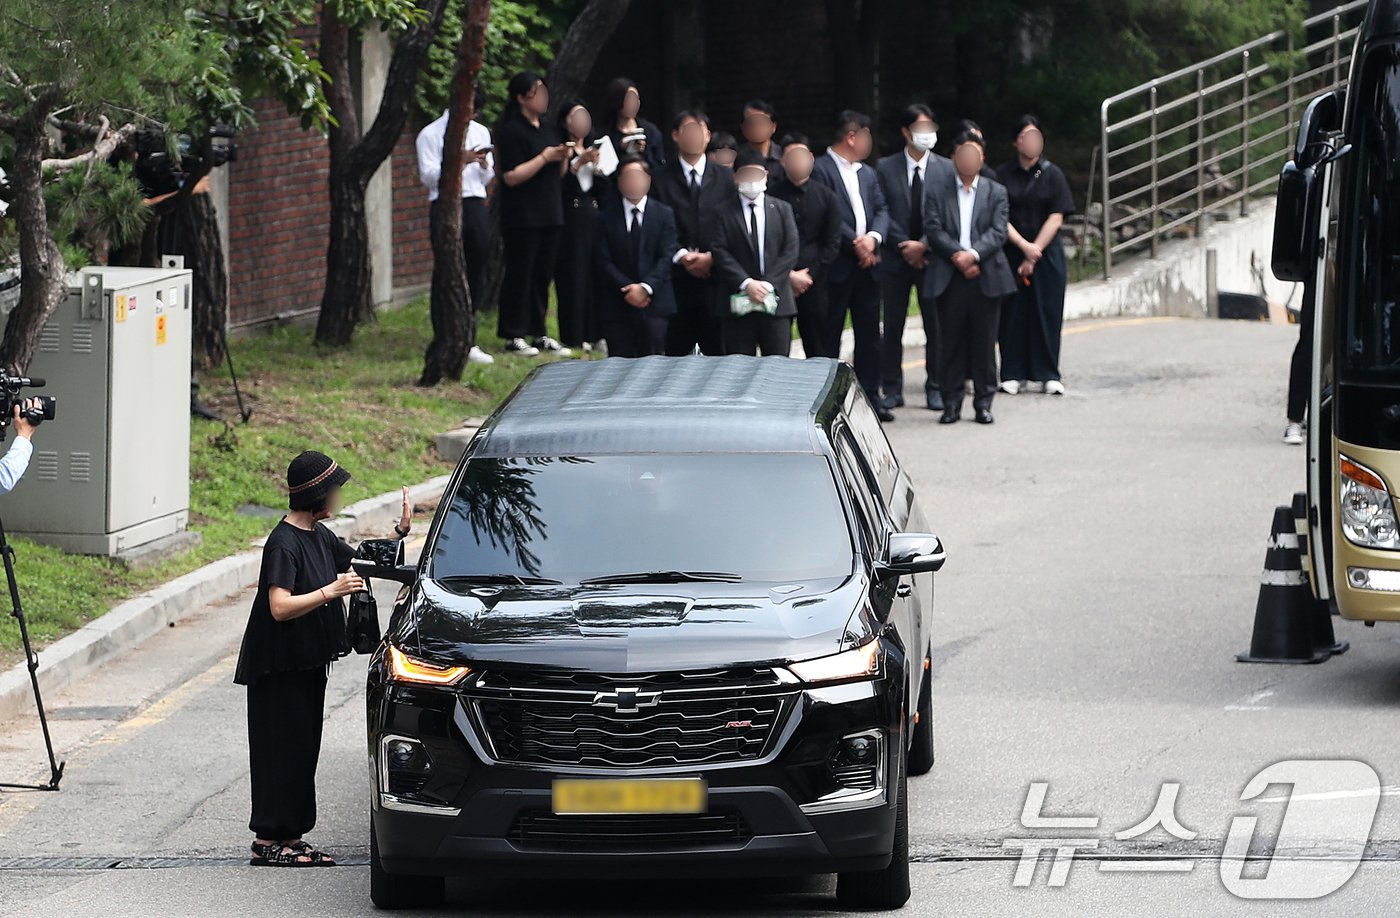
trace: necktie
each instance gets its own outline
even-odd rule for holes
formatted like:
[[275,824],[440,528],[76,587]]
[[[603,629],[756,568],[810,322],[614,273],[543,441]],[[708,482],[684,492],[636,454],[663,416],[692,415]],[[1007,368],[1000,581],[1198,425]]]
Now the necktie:
[[641,216],[640,209],[634,206],[631,211],[631,220],[628,237],[629,251],[631,266],[635,271],[640,271],[640,254],[641,232],[640,222]]
[[763,271],[762,261],[762,251],[760,245],[756,214],[756,203],[750,202],[749,207],[750,211],[749,230],[754,252],[758,261],[760,273]]
[[698,172],[692,168],[689,174],[689,190],[692,196],[696,195],[699,190],[699,179]]
[[910,187],[910,213],[908,221],[908,236],[914,240],[921,240],[923,232],[922,202],[923,198],[922,167],[916,164]]

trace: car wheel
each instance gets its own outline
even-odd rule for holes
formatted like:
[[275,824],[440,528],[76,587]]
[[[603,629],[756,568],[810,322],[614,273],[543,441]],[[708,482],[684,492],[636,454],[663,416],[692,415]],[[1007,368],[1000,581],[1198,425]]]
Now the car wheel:
[[932,768],[935,762],[934,731],[932,700],[932,677],[931,670],[925,670],[917,708],[917,722],[913,728],[913,737],[908,756],[908,774],[915,776],[927,774]]
[[435,907],[441,905],[445,897],[445,881],[443,877],[397,875],[387,872],[381,863],[375,830],[371,819],[370,848],[370,895],[373,903],[378,909],[389,910]]
[[838,877],[836,894],[839,906],[849,910],[891,910],[901,908],[911,896],[908,851],[908,814],[907,781],[902,768],[897,788],[896,821],[891,860],[885,869],[874,871],[840,873]]

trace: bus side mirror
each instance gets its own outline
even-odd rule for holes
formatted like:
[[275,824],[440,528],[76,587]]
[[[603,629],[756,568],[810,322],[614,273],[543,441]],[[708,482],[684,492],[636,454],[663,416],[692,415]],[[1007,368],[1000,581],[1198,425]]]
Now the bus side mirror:
[[1320,208],[1315,205],[1320,194],[1318,175],[1315,167],[1299,167],[1296,162],[1290,161],[1284,166],[1279,179],[1271,262],[1272,272],[1280,281],[1303,282],[1311,279],[1315,271],[1321,229],[1319,225]]

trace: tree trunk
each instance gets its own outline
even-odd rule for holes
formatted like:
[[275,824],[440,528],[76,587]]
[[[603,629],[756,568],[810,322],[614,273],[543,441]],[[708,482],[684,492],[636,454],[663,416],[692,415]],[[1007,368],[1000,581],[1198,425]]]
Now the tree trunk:
[[335,122],[329,130],[330,166],[329,172],[330,230],[326,261],[327,272],[317,324],[316,343],[339,347],[349,343],[358,324],[373,319],[365,193],[371,178],[392,151],[407,122],[417,78],[441,23],[448,0],[419,0],[422,16],[398,38],[388,67],[384,90],[374,121],[363,133],[350,70],[350,44],[357,36],[336,14],[334,4],[323,4],[319,59],[327,74],[326,95]]
[[551,98],[558,105],[581,94],[582,89],[592,70],[598,54],[629,8],[630,0],[589,0],[586,6],[571,23],[549,68],[546,78]]
[[225,255],[219,230],[215,206],[209,194],[190,195],[185,204],[176,211],[175,217],[179,222],[179,235],[186,245],[187,267],[192,268],[192,353],[194,362],[208,368],[223,362],[228,306],[228,288]]
[[14,141],[14,168],[9,178],[13,191],[12,214],[18,234],[21,271],[21,292],[19,300],[7,319],[0,347],[0,367],[21,374],[27,371],[46,320],[67,296],[66,265],[50,231],[44,198],[42,166],[47,145],[45,122],[52,103],[46,95],[33,103],[15,125],[12,134]]
[[463,151],[467,127],[474,114],[474,86],[481,67],[491,4],[489,0],[469,0],[450,96],[437,205],[433,208],[430,232],[434,258],[431,288],[431,314],[434,336],[427,349],[420,386],[433,386],[445,378],[456,380],[461,378],[467,355],[475,340],[475,323],[467,280],[462,237],[461,212],[461,178]]

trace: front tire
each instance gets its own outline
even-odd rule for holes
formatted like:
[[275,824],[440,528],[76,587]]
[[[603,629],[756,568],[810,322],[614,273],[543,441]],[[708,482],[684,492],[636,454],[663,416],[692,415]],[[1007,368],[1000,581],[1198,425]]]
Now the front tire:
[[389,873],[384,869],[380,858],[376,832],[371,818],[370,853],[370,897],[377,909],[390,910],[437,907],[445,900],[445,881],[443,877],[397,875]]
[[935,762],[934,733],[932,695],[932,677],[931,668],[924,671],[917,709],[917,722],[913,728],[913,737],[908,756],[908,771],[910,775],[919,776],[926,774],[931,770]]
[[905,769],[901,769],[897,789],[898,796],[895,828],[891,860],[885,869],[874,871],[840,873],[838,877],[836,895],[839,906],[848,910],[893,910],[901,908],[909,899],[911,891],[908,852],[908,801]]

